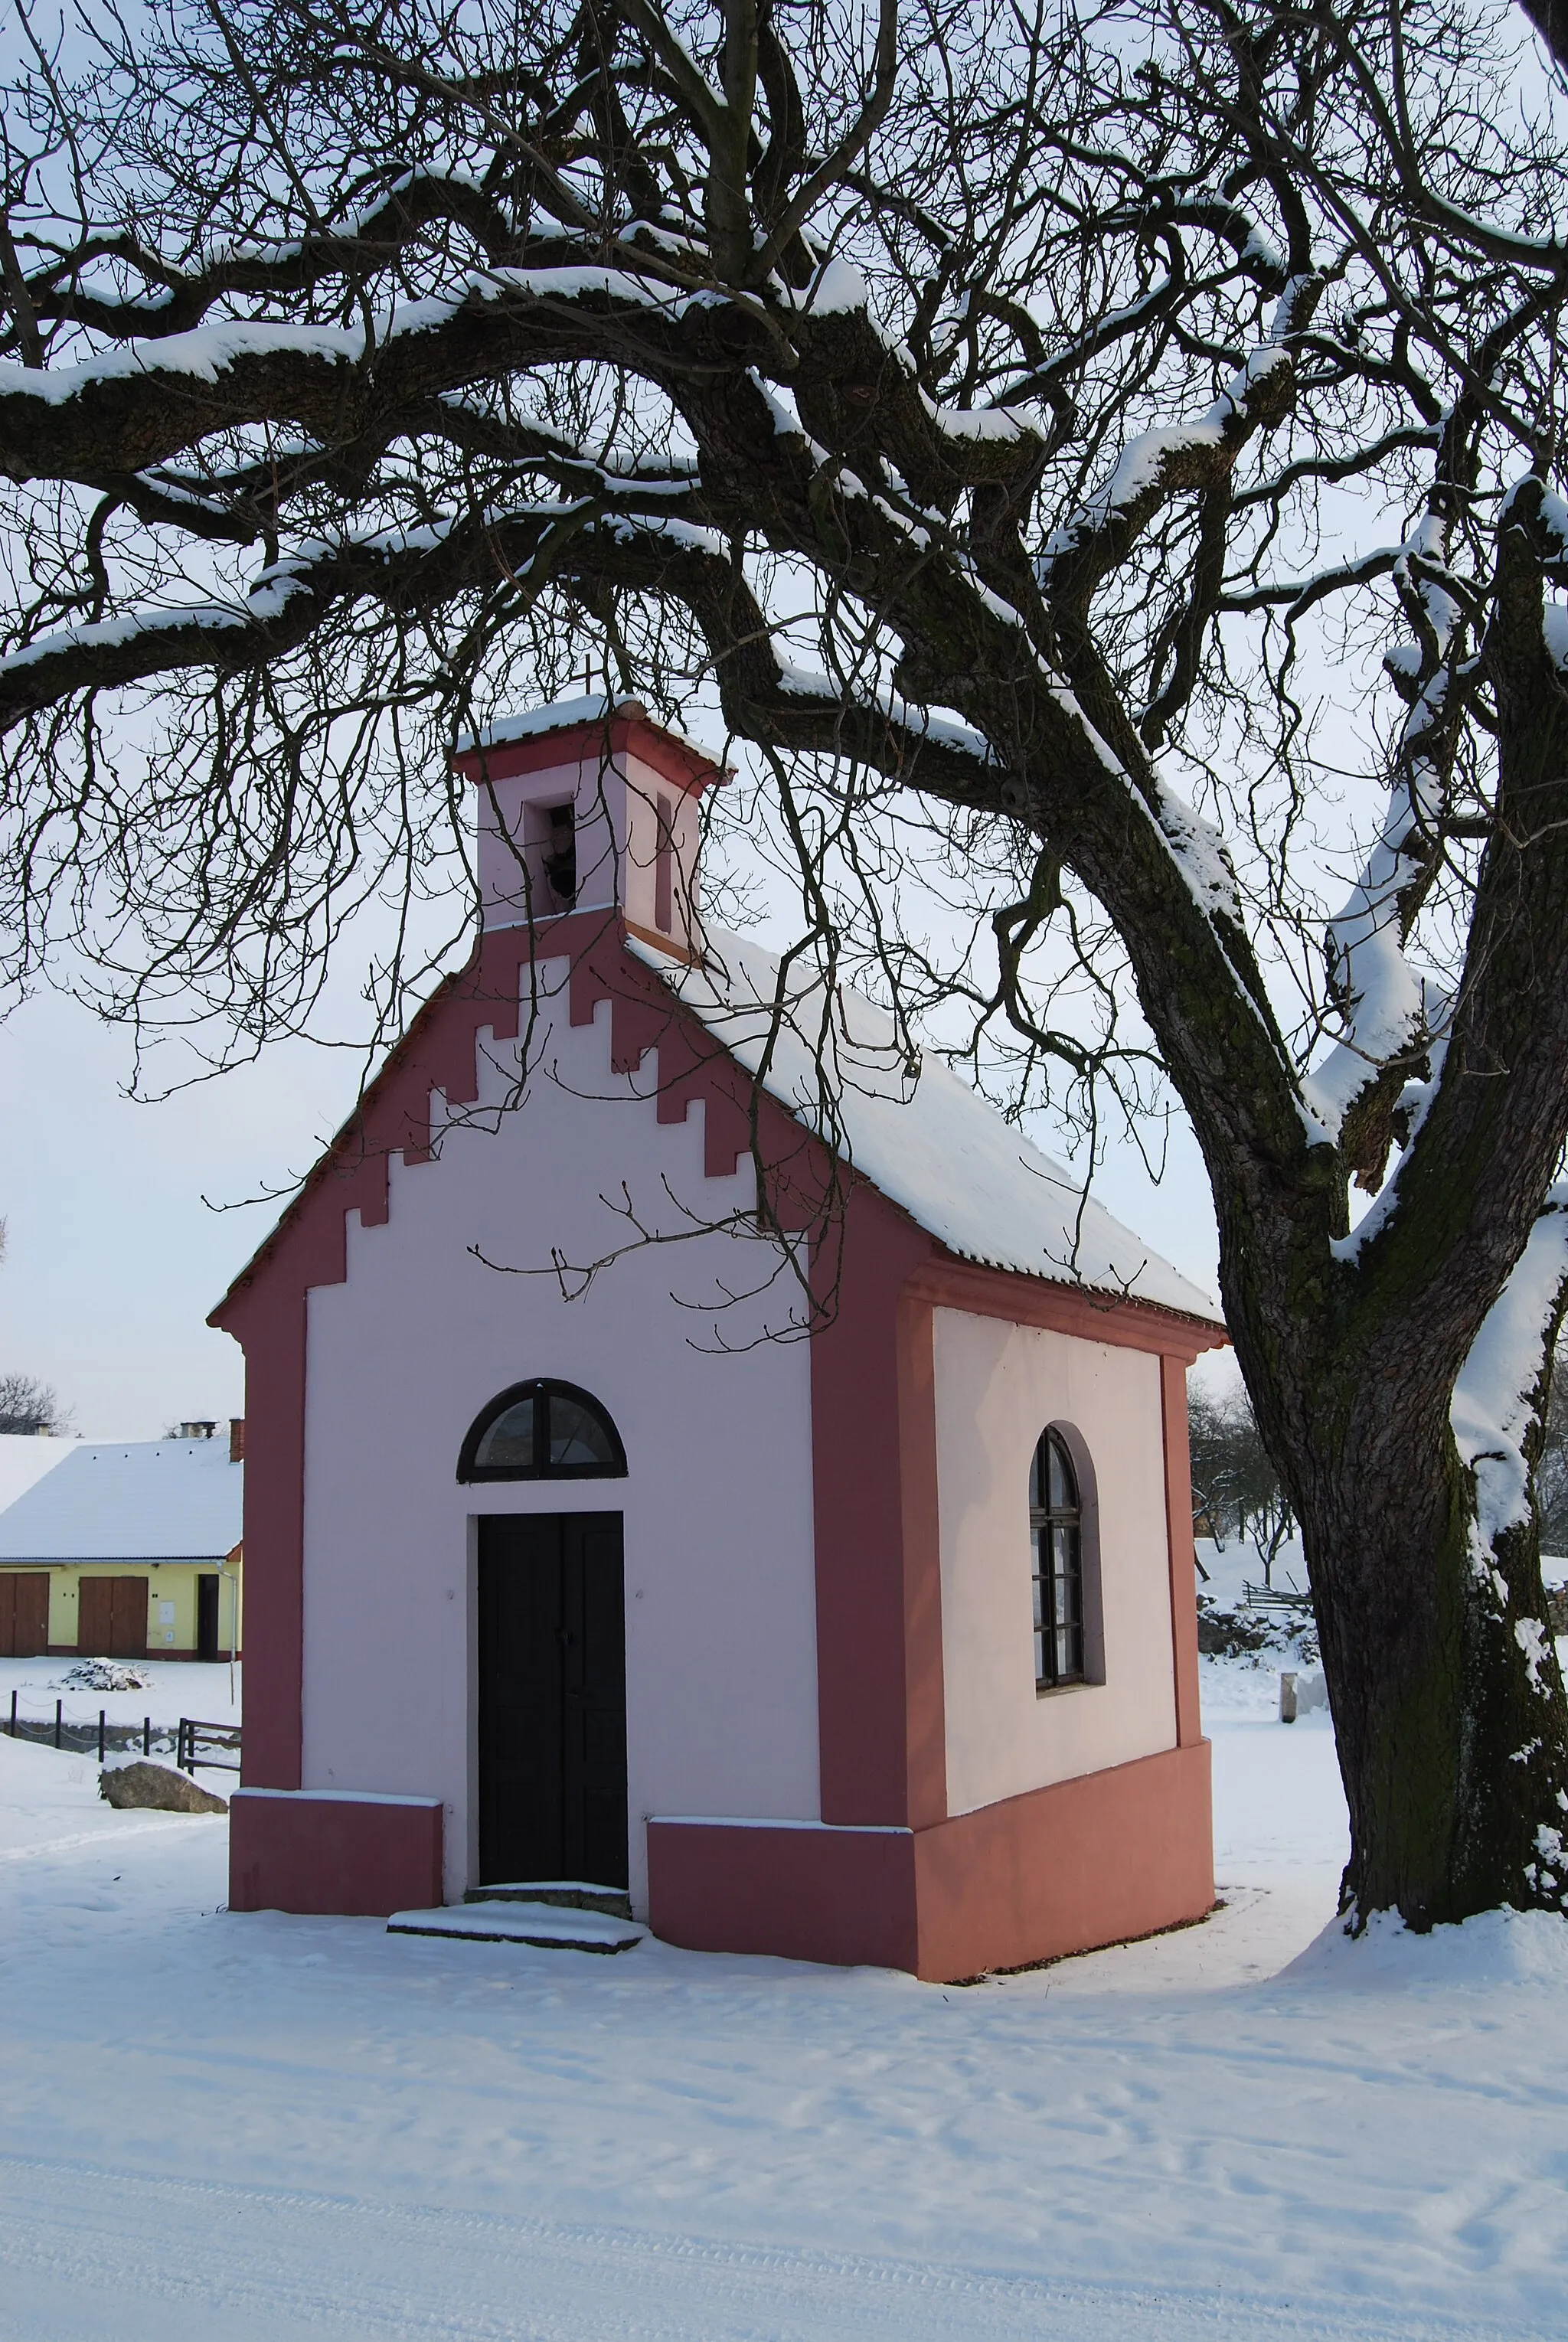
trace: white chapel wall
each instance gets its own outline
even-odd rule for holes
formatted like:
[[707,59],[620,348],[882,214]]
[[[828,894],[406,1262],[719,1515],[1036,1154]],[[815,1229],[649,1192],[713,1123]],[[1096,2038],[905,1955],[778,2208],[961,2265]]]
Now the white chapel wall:
[[[934,1356],[948,1800],[953,1814],[1174,1746],[1176,1736],[1158,1356],[952,1310],[934,1312]],[[1069,1426],[1092,1458],[1097,1506],[1104,1681],[1037,1695],[1034,1679],[1028,1503],[1030,1461],[1041,1432],[1053,1422]]]
[[[765,1340],[726,1356],[701,1345],[745,1342],[757,1310],[707,1319],[669,1299],[755,1281],[758,1250],[718,1235],[634,1254],[604,1273],[584,1299],[564,1303],[553,1279],[501,1276],[474,1257],[537,1266],[554,1243],[572,1258],[594,1258],[626,1233],[599,1201],[627,1179],[642,1209],[678,1221],[661,1185],[714,1216],[745,1201],[750,1170],[720,1183],[704,1178],[702,1106],[682,1126],[658,1126],[653,1098],[635,1101],[609,1069],[609,1007],[589,1027],[558,1025],[538,1054],[562,1078],[534,1077],[529,1103],[491,1132],[450,1127],[436,1162],[405,1168],[393,1160],[389,1223],[365,1229],[350,1216],[347,1280],[309,1295],[305,1530],[304,1786],[440,1796],[446,1804],[447,1896],[460,1895],[474,1871],[474,1518],[486,1513],[615,1509],[624,1513],[630,1832],[634,1906],[645,1907],[645,1816],[663,1813],[814,1819],[820,1815],[808,1348]],[[532,1376],[557,1376],[589,1389],[614,1416],[629,1456],[626,1480],[457,1485],[456,1459],[466,1426],[495,1392]]]

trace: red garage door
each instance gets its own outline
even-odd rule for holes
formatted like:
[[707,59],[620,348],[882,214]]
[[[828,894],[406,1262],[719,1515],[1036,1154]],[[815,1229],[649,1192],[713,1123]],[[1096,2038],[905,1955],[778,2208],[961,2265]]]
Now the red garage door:
[[48,1641],[48,1572],[0,1571],[0,1656],[28,1657],[45,1654]]
[[131,1658],[145,1658],[149,1583],[145,1577],[81,1578],[79,1591],[77,1649],[85,1656]]

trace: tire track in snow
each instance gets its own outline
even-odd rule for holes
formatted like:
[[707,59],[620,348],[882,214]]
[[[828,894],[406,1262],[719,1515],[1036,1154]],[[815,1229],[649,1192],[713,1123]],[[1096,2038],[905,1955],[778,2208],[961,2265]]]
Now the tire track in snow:
[[[1124,2342],[1152,2334],[1171,2342],[1493,2342],[1496,2329],[1428,2306],[1269,2299],[1233,2292],[1063,2282],[945,2264],[707,2240],[626,2229],[191,2180],[0,2154],[0,2337],[11,2342],[287,2342],[292,2337],[347,2337],[352,2342],[1034,2342],[1054,2334],[1080,2342]],[[1509,2323],[1510,2342],[1545,2342],[1552,2329]]]

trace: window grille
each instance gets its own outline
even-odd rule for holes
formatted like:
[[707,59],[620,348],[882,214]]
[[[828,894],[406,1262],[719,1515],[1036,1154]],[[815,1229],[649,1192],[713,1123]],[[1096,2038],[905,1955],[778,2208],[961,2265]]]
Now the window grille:
[[589,1393],[562,1381],[538,1379],[512,1386],[494,1398],[474,1421],[463,1444],[456,1475],[460,1482],[625,1476],[627,1467],[624,1446],[611,1416]]
[[1036,1688],[1043,1691],[1085,1680],[1082,1529],[1082,1508],[1076,1474],[1065,1444],[1058,1433],[1048,1428],[1037,1444],[1031,1474],[1030,1509]]

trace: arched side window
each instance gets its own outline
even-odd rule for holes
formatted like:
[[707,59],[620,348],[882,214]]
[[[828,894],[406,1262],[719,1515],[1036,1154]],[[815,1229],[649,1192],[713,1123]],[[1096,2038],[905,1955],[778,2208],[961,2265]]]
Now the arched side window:
[[609,1415],[591,1395],[574,1386],[556,1380],[538,1379],[511,1386],[493,1399],[474,1421],[463,1443],[456,1474],[460,1482],[625,1476],[627,1466],[622,1441]]
[[1082,1504],[1077,1475],[1064,1439],[1054,1429],[1047,1429],[1037,1444],[1031,1472],[1030,1509],[1036,1688],[1041,1691],[1086,1680]]

